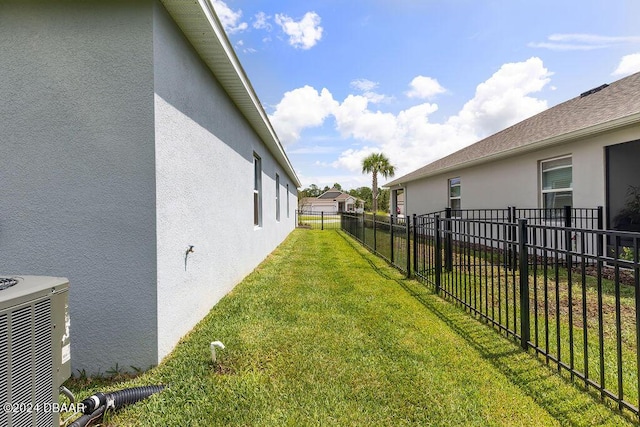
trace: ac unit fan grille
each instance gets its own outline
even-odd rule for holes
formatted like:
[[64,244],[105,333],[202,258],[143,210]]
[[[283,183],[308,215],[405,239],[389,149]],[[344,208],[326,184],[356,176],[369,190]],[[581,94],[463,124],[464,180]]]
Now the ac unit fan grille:
[[17,284],[18,283],[17,279],[9,278],[0,278],[0,291],[4,290],[13,286]]

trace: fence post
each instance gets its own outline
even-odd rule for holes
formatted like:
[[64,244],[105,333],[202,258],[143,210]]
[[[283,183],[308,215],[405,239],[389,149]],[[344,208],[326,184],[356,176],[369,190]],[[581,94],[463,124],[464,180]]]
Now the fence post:
[[571,233],[568,229],[572,227],[572,217],[571,206],[566,205],[563,207],[564,211],[564,223],[565,231],[564,229],[565,241],[565,251],[566,249],[565,258],[565,264],[568,270],[568,274],[571,275],[571,265],[572,257],[571,253],[572,247],[572,238]]
[[365,239],[366,232],[366,228],[365,223],[366,219],[366,215],[363,208],[362,216],[363,214],[362,223],[363,227],[362,228],[362,235],[361,239],[362,243],[366,246],[366,237]]
[[390,214],[389,218],[390,236],[390,256],[391,264],[394,265],[394,260],[395,262],[394,255],[394,228],[393,224],[394,216]]
[[417,254],[418,250],[417,229],[417,214],[413,214],[413,222],[412,220],[413,228],[413,267],[414,275],[418,270],[418,265]]
[[518,219],[519,272],[520,304],[521,342],[521,346],[525,351],[528,350],[528,343],[530,339],[529,286],[528,269],[527,231],[527,219]]
[[321,230],[324,230],[324,211],[321,211]]
[[373,220],[373,249],[374,253],[377,253],[377,242],[376,223],[376,213],[374,212],[372,216]]
[[517,244],[514,242],[518,232],[518,220],[516,210],[516,206],[508,206],[508,215],[507,222],[512,225],[507,226],[507,240],[508,244],[507,253],[507,263],[508,269],[515,271],[518,267],[518,255]]
[[[407,278],[411,278],[411,217],[405,214],[406,238],[406,262]],[[414,246],[415,248],[415,241]]]
[[439,214],[434,214],[434,226],[435,248],[435,289],[436,293],[440,293],[441,283],[442,261],[442,245],[440,233],[440,219]]
[[568,228],[572,227],[572,217],[571,206],[565,204],[564,209],[564,226]]
[[[511,246],[512,250],[512,270],[516,270],[518,266],[518,251],[517,244],[513,243]],[[517,234],[517,210],[516,206],[512,206],[511,216],[513,224],[513,234],[512,236],[514,239]]]
[[[506,238],[507,242],[506,255],[504,262],[505,268],[509,269],[513,269],[515,263],[513,260],[515,253],[512,243],[513,239],[513,229],[511,225],[508,225],[506,231],[507,235]],[[512,207],[508,205],[507,210],[507,224],[515,224],[515,219],[513,213]]]
[[[597,236],[597,256],[602,257],[604,253],[604,240],[602,234],[598,233]],[[597,230],[603,230],[604,226],[603,221],[603,207],[598,205],[597,210]]]
[[445,255],[445,267],[444,265],[446,271],[451,271],[453,266],[453,258],[452,254],[453,250],[452,246],[452,220],[451,222],[452,214],[452,210],[449,206],[445,210],[445,216],[446,220],[444,228],[446,232],[444,245]]

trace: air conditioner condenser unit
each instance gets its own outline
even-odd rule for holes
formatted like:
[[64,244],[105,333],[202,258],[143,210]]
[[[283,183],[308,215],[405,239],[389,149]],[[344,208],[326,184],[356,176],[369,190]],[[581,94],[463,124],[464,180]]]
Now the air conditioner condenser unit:
[[0,411],[0,426],[20,427],[27,426],[55,426],[59,424],[59,414],[56,410],[59,402],[59,387],[71,375],[70,360],[70,322],[68,304],[69,281],[65,278],[37,276],[9,276],[0,274],[0,404],[4,404]]

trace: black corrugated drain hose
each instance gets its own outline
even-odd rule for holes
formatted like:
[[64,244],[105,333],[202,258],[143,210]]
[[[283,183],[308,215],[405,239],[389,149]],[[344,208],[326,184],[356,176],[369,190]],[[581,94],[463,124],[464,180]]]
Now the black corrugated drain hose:
[[163,390],[166,387],[163,385],[154,385],[150,386],[135,387],[121,390],[109,393],[97,393],[85,399],[81,402],[84,406],[84,414],[68,427],[85,427],[90,422],[102,416],[106,410],[111,409],[116,410],[126,405],[135,403]]

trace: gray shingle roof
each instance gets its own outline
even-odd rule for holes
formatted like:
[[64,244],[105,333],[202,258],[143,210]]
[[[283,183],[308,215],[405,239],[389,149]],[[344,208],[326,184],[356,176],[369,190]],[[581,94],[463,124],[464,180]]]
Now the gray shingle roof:
[[597,131],[604,131],[634,123],[640,123],[640,72],[624,78],[585,96],[579,96],[555,106],[473,144],[388,183],[384,186],[390,187],[437,174],[455,168],[483,162],[521,152],[525,149],[534,149],[552,144],[566,142]]
[[330,190],[318,196],[318,199],[335,199],[342,194],[342,192],[335,190]]

